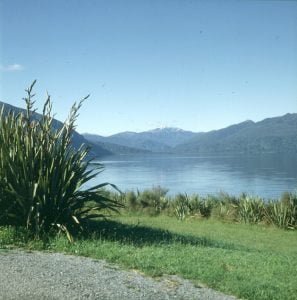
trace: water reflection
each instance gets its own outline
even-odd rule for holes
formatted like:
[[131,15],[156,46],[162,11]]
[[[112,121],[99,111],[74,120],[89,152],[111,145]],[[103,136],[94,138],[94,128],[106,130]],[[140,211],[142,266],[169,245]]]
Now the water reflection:
[[105,171],[95,180],[100,181],[108,181],[116,184],[121,190],[134,189],[142,190],[154,186],[160,186],[168,188],[170,194],[175,194],[179,192],[198,193],[203,195],[223,191],[237,196],[243,192],[267,198],[277,198],[285,191],[294,191],[297,187],[297,155],[293,156],[275,155],[249,156],[238,155],[220,156],[189,156],[156,154],[154,155],[114,156],[106,157],[101,161],[105,166]]

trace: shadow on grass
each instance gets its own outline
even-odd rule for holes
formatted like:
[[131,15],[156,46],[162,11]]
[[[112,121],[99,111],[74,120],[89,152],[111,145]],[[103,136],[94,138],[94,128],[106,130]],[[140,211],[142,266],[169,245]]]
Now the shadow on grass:
[[170,232],[170,231],[139,225],[132,225],[110,220],[106,220],[104,221],[93,221],[89,223],[88,231],[81,235],[80,237],[84,239],[98,239],[111,241],[115,241],[126,244],[131,244],[135,246],[140,247],[147,245],[169,245],[175,243],[186,244],[195,246],[217,248],[232,250],[242,250],[249,251],[244,247],[216,240],[214,240],[204,237],[198,237],[190,235],[184,235]]

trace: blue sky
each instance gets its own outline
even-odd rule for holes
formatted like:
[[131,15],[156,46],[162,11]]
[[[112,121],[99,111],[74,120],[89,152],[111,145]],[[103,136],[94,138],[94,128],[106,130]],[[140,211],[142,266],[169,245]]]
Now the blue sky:
[[36,78],[36,104],[40,110],[47,90],[54,101],[54,111],[58,119],[64,120],[73,102],[88,94],[92,94],[82,107],[78,123],[78,131],[107,135],[122,131],[142,131],[158,127],[171,126],[196,131],[207,131],[220,128],[249,119],[256,121],[290,112],[297,112],[297,1],[222,1],[152,0],[98,1],[94,0],[34,1],[0,0],[0,100],[14,105],[23,106],[24,89]]

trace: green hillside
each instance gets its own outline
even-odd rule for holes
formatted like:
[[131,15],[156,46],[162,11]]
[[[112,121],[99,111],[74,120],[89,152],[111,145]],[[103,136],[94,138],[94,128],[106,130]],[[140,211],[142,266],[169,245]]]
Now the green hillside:
[[297,113],[289,114],[279,117],[269,118],[259,122],[247,121],[222,129],[200,134],[191,139],[185,143],[178,145],[174,150],[175,152],[184,153],[225,153],[229,152],[246,153],[297,153]]
[[[81,135],[77,132],[76,131],[73,133],[73,137],[72,141],[75,148],[79,148],[82,144],[84,144],[91,147],[90,155],[96,157],[98,157],[111,154],[111,152],[106,149],[105,149],[99,145],[95,144],[92,143],[88,141]],[[25,113],[25,110],[23,109],[0,101],[0,108],[1,110],[3,106],[4,108],[4,112],[7,113],[10,111],[12,111],[16,113]],[[62,127],[63,123],[55,119],[53,121],[53,127],[58,129]],[[35,117],[38,121],[41,117],[41,115],[37,113],[34,113],[34,119]]]

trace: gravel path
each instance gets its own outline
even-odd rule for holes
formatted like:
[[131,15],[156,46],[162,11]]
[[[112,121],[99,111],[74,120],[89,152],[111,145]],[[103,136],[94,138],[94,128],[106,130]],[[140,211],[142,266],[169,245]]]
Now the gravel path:
[[190,281],[182,279],[176,276],[165,276],[160,279],[154,279],[143,275],[136,271],[125,271],[114,265],[110,264],[105,261],[56,253],[34,252],[27,252],[18,250],[8,251],[0,250],[0,299],[6,300],[19,299],[73,299],[102,299],[106,300],[111,299],[127,299],[131,300],[138,299],[163,299],[196,299],[227,300],[236,299],[235,297],[227,296],[207,288],[197,288]]

